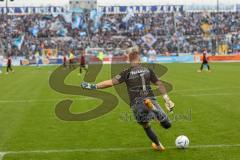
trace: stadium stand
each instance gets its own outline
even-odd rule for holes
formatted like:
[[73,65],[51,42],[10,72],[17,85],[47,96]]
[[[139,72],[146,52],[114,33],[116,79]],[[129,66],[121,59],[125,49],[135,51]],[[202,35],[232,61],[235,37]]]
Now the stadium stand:
[[[136,44],[142,46],[143,51],[150,48],[143,41],[142,37],[149,32],[156,40],[153,46],[158,54],[173,53],[192,53],[199,51],[203,48],[207,48],[209,52],[215,54],[216,52],[227,53],[232,53],[240,51],[240,20],[240,12],[215,12],[209,13],[201,12],[197,13],[181,12],[173,13],[156,13],[136,14],[126,22],[122,21],[126,15],[120,14],[105,14],[100,17],[97,29],[93,18],[88,14],[81,15],[78,20],[79,26],[74,27],[72,23],[68,21],[64,15],[55,16],[51,15],[32,14],[28,15],[0,15],[0,48],[7,54],[26,56],[27,57],[37,51],[42,51],[45,49],[58,49],[58,54],[62,54],[70,49],[88,48],[103,48],[107,51],[111,51],[115,48],[127,48]],[[23,39],[21,48],[19,49],[16,41],[21,41],[21,35]],[[79,16],[73,14],[71,18],[75,18]]]

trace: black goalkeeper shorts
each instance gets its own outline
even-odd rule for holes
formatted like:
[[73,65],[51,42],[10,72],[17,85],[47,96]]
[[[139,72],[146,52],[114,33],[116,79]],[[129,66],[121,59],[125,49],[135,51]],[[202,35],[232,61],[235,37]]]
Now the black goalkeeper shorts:
[[151,121],[151,120],[156,118],[160,123],[165,122],[170,122],[170,121],[166,114],[161,107],[156,101],[157,100],[152,99],[152,102],[155,107],[156,109],[157,107],[158,113],[154,112],[147,107],[144,103],[144,99],[142,98],[138,98],[140,99],[135,102],[137,103],[132,104],[131,107],[133,114],[137,122],[141,124],[142,123],[146,123]]
[[81,69],[82,68],[86,68],[86,64],[80,64]]

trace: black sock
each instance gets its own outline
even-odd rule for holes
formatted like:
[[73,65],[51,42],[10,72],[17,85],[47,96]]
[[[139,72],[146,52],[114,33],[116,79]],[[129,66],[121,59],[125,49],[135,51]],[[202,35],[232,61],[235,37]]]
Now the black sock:
[[144,128],[145,131],[147,135],[151,140],[153,142],[157,145],[159,146],[159,142],[158,138],[151,128],[152,127],[150,127]]
[[207,64],[208,70],[210,70],[210,66],[208,65]]
[[203,64],[201,64],[200,70],[203,70]]

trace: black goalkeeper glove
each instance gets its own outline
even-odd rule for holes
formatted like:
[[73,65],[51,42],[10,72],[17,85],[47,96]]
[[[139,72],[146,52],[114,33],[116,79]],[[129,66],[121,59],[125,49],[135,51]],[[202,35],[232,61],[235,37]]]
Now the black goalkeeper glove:
[[83,89],[96,90],[97,89],[97,85],[95,84],[91,84],[87,82],[83,82],[82,81],[81,86]]

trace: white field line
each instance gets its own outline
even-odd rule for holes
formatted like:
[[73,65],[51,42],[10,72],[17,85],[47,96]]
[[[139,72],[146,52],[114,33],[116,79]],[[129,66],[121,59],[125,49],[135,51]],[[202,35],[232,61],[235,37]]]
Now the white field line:
[[0,103],[27,103],[42,102],[54,102],[66,99],[71,99],[75,101],[85,100],[96,99],[94,98],[89,97],[75,98],[67,97],[69,98],[64,97],[66,98],[59,99],[61,98],[55,99],[41,99],[43,100],[39,99],[24,99],[20,100],[22,99],[18,100],[1,100],[0,98]]
[[[40,154],[57,153],[64,153],[81,152],[100,152],[117,151],[115,152],[122,151],[136,151],[149,150],[152,148],[148,147],[138,147],[136,148],[95,148],[87,149],[89,148],[71,149],[63,149],[45,150],[38,150],[14,151],[10,151],[0,152],[0,160],[2,160],[3,159],[5,155],[11,155],[28,154]],[[205,148],[225,148],[236,147],[240,147],[240,144],[217,144],[213,145],[194,145],[189,147],[190,149],[193,148],[200,148],[198,149]],[[167,147],[167,149],[174,149],[177,147],[172,146],[171,147]]]
[[0,160],[4,160],[3,159],[6,153],[4,152],[0,152]]
[[177,92],[192,91],[208,91],[217,90],[232,89],[240,89],[240,87],[229,87],[227,88],[220,87],[216,88],[209,88],[195,89],[186,89],[174,90],[170,92],[174,93]]
[[232,93],[208,93],[204,94],[192,94],[178,95],[181,96],[227,96],[240,95],[240,94]]
[[225,148],[234,147],[240,147],[240,144],[211,144],[207,145],[196,145],[188,147],[190,148],[222,148],[227,147]]

